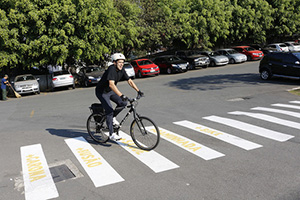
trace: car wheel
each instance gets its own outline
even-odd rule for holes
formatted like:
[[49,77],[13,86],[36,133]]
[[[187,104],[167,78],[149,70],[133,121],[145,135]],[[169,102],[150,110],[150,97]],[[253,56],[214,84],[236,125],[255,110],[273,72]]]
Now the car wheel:
[[250,55],[247,56],[247,61],[251,61],[252,59]]
[[143,77],[142,76],[142,75],[141,71],[138,71],[137,76],[139,78]]
[[216,65],[215,61],[211,61],[210,65],[213,67],[217,66]]
[[171,74],[172,73],[172,69],[171,68],[167,68],[167,72],[166,70],[167,74]]
[[73,83],[72,88],[73,89],[75,89],[75,83]]
[[235,61],[232,57],[229,61],[230,64],[235,64]]
[[270,71],[271,70],[265,69],[264,69],[260,72],[260,76],[262,80],[266,80],[270,79],[272,75]]
[[208,66],[209,65],[206,65],[202,66],[202,68],[207,68]]
[[40,90],[39,89],[36,93],[36,94],[40,94]]

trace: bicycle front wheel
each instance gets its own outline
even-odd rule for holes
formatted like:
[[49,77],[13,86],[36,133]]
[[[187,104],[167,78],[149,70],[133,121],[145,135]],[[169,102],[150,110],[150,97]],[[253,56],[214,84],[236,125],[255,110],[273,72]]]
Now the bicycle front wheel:
[[138,117],[132,121],[130,128],[130,133],[132,138],[134,142],[140,149],[147,150],[151,150],[155,148],[158,144],[160,139],[160,133],[158,128],[152,120],[146,117]]
[[109,132],[108,129],[105,124],[105,120],[106,121],[101,114],[92,114],[88,117],[87,124],[87,130],[89,134],[93,140],[100,143],[104,143],[108,141],[109,139],[108,134],[109,136]]

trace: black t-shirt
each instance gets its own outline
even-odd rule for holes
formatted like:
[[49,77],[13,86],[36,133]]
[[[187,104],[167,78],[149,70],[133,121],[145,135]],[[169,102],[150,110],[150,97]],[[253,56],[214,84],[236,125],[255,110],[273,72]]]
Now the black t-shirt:
[[109,86],[109,80],[113,80],[115,81],[115,85],[117,85],[118,82],[123,79],[125,80],[129,80],[129,78],[123,66],[122,70],[118,70],[116,66],[115,65],[111,65],[105,72],[100,80],[97,84],[96,89],[97,92],[104,92],[106,93],[111,91],[111,90]]

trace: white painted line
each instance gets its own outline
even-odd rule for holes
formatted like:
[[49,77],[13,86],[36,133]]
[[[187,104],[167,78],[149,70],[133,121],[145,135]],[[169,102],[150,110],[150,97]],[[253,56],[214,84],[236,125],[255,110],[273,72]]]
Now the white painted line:
[[135,157],[142,162],[156,173],[157,173],[177,168],[179,168],[179,166],[164,157],[153,150],[149,151],[145,151],[140,149],[135,145],[130,136],[125,133],[121,131],[119,131],[119,133],[122,138],[120,141],[117,141],[118,144],[130,153]]
[[119,182],[124,181],[124,180],[106,161],[86,140],[82,137],[79,137],[75,138],[65,139],[65,141],[78,160],[85,170],[91,179],[95,186],[95,187],[99,187]]
[[240,121],[222,117],[214,116],[203,117],[205,119],[216,122],[242,130],[257,135],[267,138],[277,141],[283,142],[288,140],[294,137],[294,136],[289,135],[285,134],[275,131],[260,127],[246,123]]
[[291,116],[298,118],[300,118],[300,113],[296,112],[283,110],[270,108],[260,107],[254,107],[256,108],[251,108],[251,110],[258,110],[271,112],[283,114]]
[[[212,149],[205,146],[187,138],[165,129],[159,127],[160,133],[161,138],[163,138],[168,141],[199,157],[203,158],[205,160],[209,160],[221,157],[225,155]],[[147,127],[145,128],[151,132],[156,133],[156,130],[152,127]]]
[[272,104],[272,106],[284,107],[287,108],[300,109],[300,106],[291,105],[287,104],[283,104],[277,103],[279,104]]
[[289,103],[291,103],[300,104],[300,101],[289,101]]
[[229,114],[238,115],[242,115],[251,117],[262,120],[278,124],[285,126],[291,127],[300,130],[300,123],[295,122],[287,120],[282,119],[268,115],[264,114],[256,113],[243,112],[239,111],[234,111],[236,112],[229,112]]
[[218,139],[228,143],[246,150],[250,150],[262,147],[262,145],[254,143],[232,135],[214,129],[198,124],[185,120],[183,121],[173,122],[173,123],[193,130],[204,134]]
[[25,200],[44,200],[58,197],[59,195],[50,172],[47,162],[42,149],[41,144],[37,144],[33,145],[20,147],[21,153],[22,166],[24,183],[25,193]]

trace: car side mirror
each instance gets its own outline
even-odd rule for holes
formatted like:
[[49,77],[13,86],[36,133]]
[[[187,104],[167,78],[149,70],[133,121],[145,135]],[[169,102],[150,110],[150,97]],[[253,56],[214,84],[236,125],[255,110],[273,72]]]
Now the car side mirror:
[[38,81],[41,79],[39,78],[35,79]]

